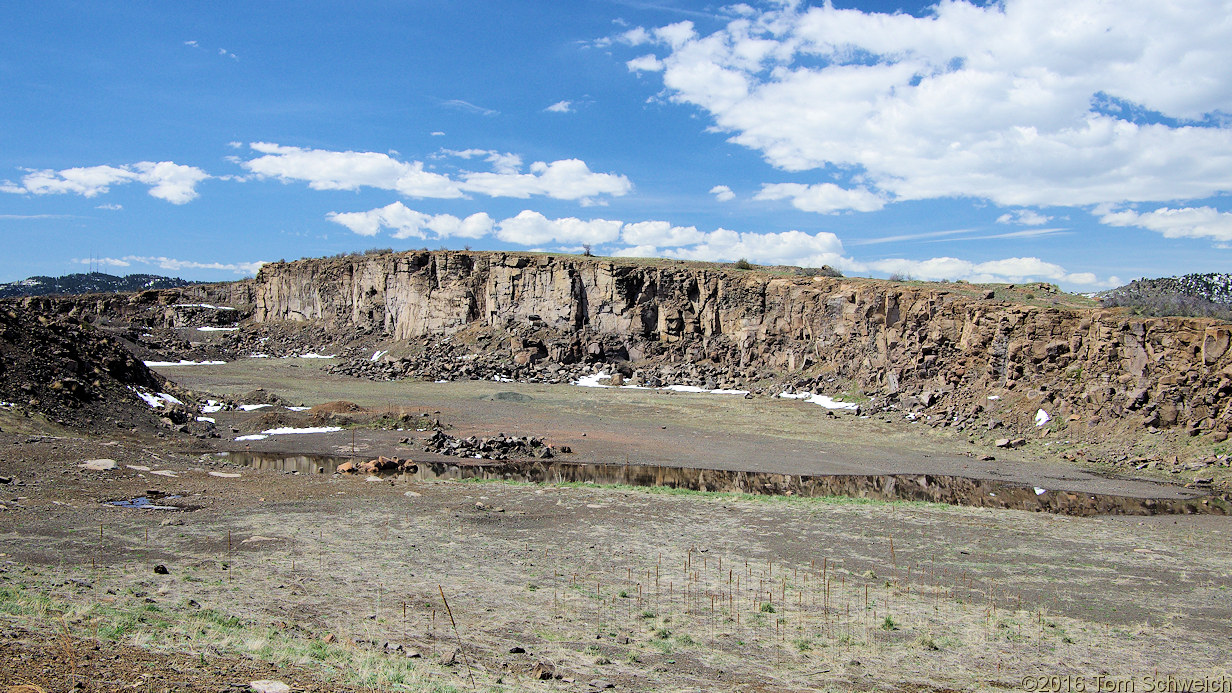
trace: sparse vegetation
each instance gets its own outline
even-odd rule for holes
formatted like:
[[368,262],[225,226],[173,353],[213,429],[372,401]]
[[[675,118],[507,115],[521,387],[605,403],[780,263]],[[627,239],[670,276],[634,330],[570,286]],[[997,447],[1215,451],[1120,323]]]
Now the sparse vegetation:
[[1103,305],[1110,307],[1126,307],[1135,315],[1150,316],[1182,316],[1215,318],[1222,320],[1232,320],[1232,273],[1207,273],[1155,279],[1138,279],[1127,285],[1105,292],[1102,296]]
[[753,268],[752,264],[750,264],[745,258],[741,258],[736,261],[732,265],[738,270],[749,270]]
[[[363,250],[347,251],[337,253],[330,257],[337,259],[361,257],[388,254],[394,253],[395,249],[388,247],[383,248],[371,248]],[[283,259],[278,262],[285,262]]]

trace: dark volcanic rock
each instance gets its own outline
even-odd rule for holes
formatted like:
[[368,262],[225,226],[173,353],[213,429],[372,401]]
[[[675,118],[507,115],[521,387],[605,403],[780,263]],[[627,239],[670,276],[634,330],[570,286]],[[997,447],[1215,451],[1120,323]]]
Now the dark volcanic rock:
[[93,430],[155,426],[160,416],[167,416],[177,425],[188,421],[189,411],[166,400],[156,410],[140,398],[137,392],[156,393],[169,390],[166,380],[148,368],[115,340],[88,323],[69,317],[34,313],[14,304],[0,307],[0,355],[5,366],[0,371],[0,399],[68,426]]

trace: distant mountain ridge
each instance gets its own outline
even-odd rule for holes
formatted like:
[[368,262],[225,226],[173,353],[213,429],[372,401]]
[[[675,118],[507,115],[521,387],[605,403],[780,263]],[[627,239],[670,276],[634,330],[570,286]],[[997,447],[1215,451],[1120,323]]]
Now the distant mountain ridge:
[[150,289],[165,289],[183,287],[203,282],[198,282],[150,274],[131,274],[123,277],[99,272],[75,273],[57,277],[35,276],[22,280],[0,284],[0,298],[7,298],[28,296],[67,295],[93,293],[109,293],[139,291]]
[[1151,279],[1143,278],[1101,294],[1104,304],[1111,307],[1122,306],[1129,307],[1136,313],[1147,315],[1180,315],[1232,319],[1232,273],[1196,273],[1179,276]]

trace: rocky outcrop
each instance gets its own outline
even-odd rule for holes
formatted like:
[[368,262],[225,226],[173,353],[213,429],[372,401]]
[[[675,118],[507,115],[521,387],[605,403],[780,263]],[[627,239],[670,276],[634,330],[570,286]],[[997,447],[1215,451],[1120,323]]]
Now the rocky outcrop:
[[104,324],[119,324],[135,327],[168,328],[233,325],[251,314],[253,284],[246,281],[232,283],[197,285],[171,289],[149,290],[126,294],[91,294],[51,297],[30,297],[3,300],[4,305],[16,306],[33,313],[80,321],[84,320]]
[[[895,408],[934,425],[984,433],[1004,429],[1031,436],[1051,431],[1076,439],[1097,439],[1110,433],[1161,430],[1225,441],[1232,422],[1232,326],[1211,319],[1134,317],[1126,311],[1033,306],[995,299],[1004,292],[962,284],[908,284],[664,260],[636,260],[480,252],[421,251],[364,255],[268,264],[251,280],[132,294],[23,299],[20,308],[60,320],[91,322],[153,349],[187,357],[195,347],[183,338],[185,326],[240,324],[242,331],[222,333],[207,345],[241,357],[257,351],[281,356],[325,347],[343,356],[335,371],[368,377],[493,378],[558,382],[601,369],[644,386],[683,384],[776,394],[784,390],[866,394],[865,413]],[[1049,421],[1036,427],[1041,408]]]
[[543,355],[557,361],[683,362],[719,365],[736,381],[776,374],[799,389],[853,386],[907,408],[922,406],[941,415],[943,426],[995,415],[1004,427],[1032,430],[1037,409],[1045,409],[1053,423],[1095,426],[1112,421],[1225,436],[1232,419],[1232,353],[1228,326],[1208,320],[1181,318],[1137,318],[1117,311],[1030,307],[993,300],[972,287],[912,286],[874,280],[789,276],[670,261],[639,261],[559,256],[427,251],[270,264],[233,294],[250,302],[254,322],[306,321],[337,330],[366,330],[397,341],[442,336],[475,329],[508,333],[533,328],[549,335]]

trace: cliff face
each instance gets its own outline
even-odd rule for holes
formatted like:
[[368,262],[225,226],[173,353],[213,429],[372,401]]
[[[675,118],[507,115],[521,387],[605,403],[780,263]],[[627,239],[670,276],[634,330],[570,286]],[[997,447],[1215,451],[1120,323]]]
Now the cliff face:
[[441,251],[362,256],[266,265],[254,280],[216,289],[231,294],[217,299],[248,302],[255,322],[295,321],[320,323],[336,329],[373,328],[399,340],[447,334],[478,324],[498,330],[528,323],[547,328],[567,340],[624,341],[623,358],[665,353],[693,361],[708,360],[732,369],[771,369],[800,378],[802,385],[817,385],[836,375],[868,391],[926,407],[940,406],[956,422],[969,419],[1002,400],[1013,401],[1005,424],[1027,425],[1038,404],[1055,419],[1094,425],[1110,421],[1211,433],[1222,441],[1232,420],[1232,334],[1226,324],[1187,318],[1142,319],[1111,311],[1037,308],[960,295],[956,292],[867,280],[780,276],[668,262],[646,264],[606,259]]
[[[1002,425],[1020,433],[1035,430],[1035,412],[1043,408],[1066,436],[1093,439],[1117,430],[1175,429],[1224,441],[1232,424],[1232,334],[1227,324],[1196,318],[1135,318],[1121,311],[1035,307],[984,298],[973,286],[906,285],[873,280],[780,275],[666,261],[644,262],[592,258],[440,251],[332,258],[266,265],[254,280],[133,294],[21,300],[27,308],[74,317],[99,316],[117,324],[169,328],[241,321],[269,327],[302,325],[345,340],[408,341],[466,330],[513,337],[486,341],[486,349],[521,368],[535,358],[567,365],[585,360],[614,362],[668,379],[693,376],[727,386],[749,387],[769,381],[819,392],[853,388],[946,426]],[[218,311],[195,304],[230,306],[236,311]]]

